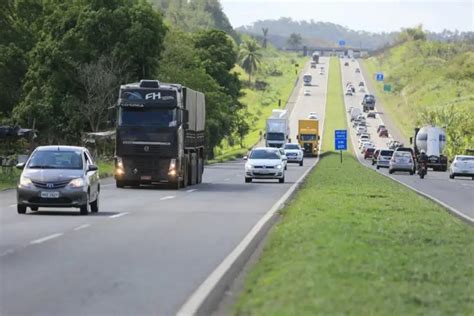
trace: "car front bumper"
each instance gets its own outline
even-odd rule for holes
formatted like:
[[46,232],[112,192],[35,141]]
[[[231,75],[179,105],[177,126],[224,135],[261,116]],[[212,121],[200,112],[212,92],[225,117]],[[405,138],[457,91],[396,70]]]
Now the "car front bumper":
[[[87,191],[83,188],[68,188],[52,189],[48,190],[44,189],[40,189],[35,187],[17,187],[17,204],[21,205],[30,206],[64,207],[80,207],[88,202],[88,196]],[[46,198],[41,196],[42,192],[58,192],[60,196],[53,198]]]
[[246,178],[261,179],[279,179],[284,177],[284,171],[281,169],[276,169],[272,170],[272,169],[267,170],[263,169],[250,169],[252,170],[247,170],[245,174]]

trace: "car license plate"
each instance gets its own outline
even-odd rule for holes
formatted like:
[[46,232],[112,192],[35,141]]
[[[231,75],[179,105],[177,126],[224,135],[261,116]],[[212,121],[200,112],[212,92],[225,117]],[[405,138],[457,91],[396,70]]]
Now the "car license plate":
[[140,179],[143,180],[147,181],[151,180],[152,177],[150,176],[141,176]]
[[59,198],[59,192],[55,192],[43,191],[45,192],[41,192],[41,198]]

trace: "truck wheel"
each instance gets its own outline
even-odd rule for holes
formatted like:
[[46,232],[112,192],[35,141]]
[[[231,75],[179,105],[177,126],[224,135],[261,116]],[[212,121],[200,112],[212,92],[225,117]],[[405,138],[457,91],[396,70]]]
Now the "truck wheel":
[[124,181],[118,180],[116,180],[116,187],[119,188],[123,188],[125,185]]
[[252,182],[252,178],[248,178],[246,176],[245,180],[245,183],[251,183]]
[[180,187],[183,188],[187,187],[188,185],[188,161],[187,156],[184,156],[182,163],[182,168],[181,168],[183,173],[182,176],[183,180],[181,182]]
[[27,207],[24,205],[18,204],[17,207],[17,213],[20,214],[25,214],[27,210]]
[[188,180],[189,185],[195,185],[197,182],[197,158],[195,153],[192,153],[191,156],[189,163],[189,170],[188,168],[189,176],[189,182]]
[[198,157],[197,164],[197,184],[202,183],[203,164],[203,159],[200,157]]

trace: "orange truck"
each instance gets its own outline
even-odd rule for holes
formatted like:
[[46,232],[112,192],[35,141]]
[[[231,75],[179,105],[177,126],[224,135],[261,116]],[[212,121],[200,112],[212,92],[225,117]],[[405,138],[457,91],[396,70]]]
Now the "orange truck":
[[298,134],[297,138],[300,145],[304,152],[305,156],[317,156],[318,154],[320,137],[319,130],[319,121],[314,119],[303,119],[298,121]]

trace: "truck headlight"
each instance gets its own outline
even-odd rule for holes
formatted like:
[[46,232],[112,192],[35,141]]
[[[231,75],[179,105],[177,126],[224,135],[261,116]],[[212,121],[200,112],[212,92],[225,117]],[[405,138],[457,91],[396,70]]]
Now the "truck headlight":
[[85,182],[83,178],[75,178],[69,182],[68,186],[74,188],[79,188],[84,186],[85,184]]
[[124,165],[123,167],[123,161],[121,157],[116,157],[116,167],[122,169],[123,169]]
[[176,174],[176,158],[175,160],[174,158],[170,160],[169,170],[168,174],[172,176],[175,176]]
[[31,179],[24,176],[21,176],[20,178],[19,185],[22,187],[28,187],[32,185],[32,183]]

